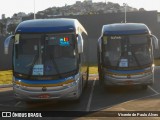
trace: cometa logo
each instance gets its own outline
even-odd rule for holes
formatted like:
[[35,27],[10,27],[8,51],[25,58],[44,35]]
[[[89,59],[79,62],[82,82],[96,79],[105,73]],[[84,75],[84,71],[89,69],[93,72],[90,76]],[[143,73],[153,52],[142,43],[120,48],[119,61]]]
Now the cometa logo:
[[60,38],[60,46],[69,46],[70,45],[69,42],[69,37],[63,37],[65,38]]

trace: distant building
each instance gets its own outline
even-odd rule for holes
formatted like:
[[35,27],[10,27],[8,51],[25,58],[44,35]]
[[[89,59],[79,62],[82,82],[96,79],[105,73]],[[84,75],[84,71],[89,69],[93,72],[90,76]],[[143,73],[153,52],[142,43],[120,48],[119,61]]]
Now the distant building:
[[20,13],[17,13],[17,17],[22,17],[26,16],[26,13],[22,12],[18,12]]
[[5,14],[2,14],[1,18],[2,16],[2,20],[5,19]]
[[81,4],[81,1],[76,1],[76,4]]
[[84,2],[89,3],[87,4],[92,4],[92,0],[84,0]]
[[83,0],[87,2],[92,2],[92,0]]
[[157,16],[157,20],[160,24],[160,12],[158,12]]

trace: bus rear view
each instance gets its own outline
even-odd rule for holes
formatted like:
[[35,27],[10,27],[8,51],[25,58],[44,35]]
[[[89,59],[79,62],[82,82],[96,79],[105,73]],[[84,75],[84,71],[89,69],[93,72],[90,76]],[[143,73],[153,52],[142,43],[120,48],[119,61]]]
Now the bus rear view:
[[154,66],[153,62],[154,58],[153,53],[153,47],[152,43],[156,44],[155,45],[155,48],[158,48],[158,40],[155,36],[151,34],[149,29],[148,28],[145,24],[135,23],[122,23],[118,24],[114,24],[104,25],[102,29],[102,34],[99,40],[98,41],[98,65],[99,79],[101,83],[107,86],[120,85],[140,85],[144,87],[142,88],[147,88],[148,85],[152,85],[154,81]]

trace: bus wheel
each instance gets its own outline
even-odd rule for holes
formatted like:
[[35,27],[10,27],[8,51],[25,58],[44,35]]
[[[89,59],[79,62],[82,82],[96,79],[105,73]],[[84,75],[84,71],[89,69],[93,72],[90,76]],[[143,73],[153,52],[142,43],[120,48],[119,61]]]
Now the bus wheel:
[[81,96],[80,96],[72,101],[75,103],[80,103],[81,101]]
[[148,85],[142,85],[142,89],[147,89],[148,87]]
[[108,90],[106,91],[111,91],[115,89],[115,86],[113,85],[104,85],[104,89]]

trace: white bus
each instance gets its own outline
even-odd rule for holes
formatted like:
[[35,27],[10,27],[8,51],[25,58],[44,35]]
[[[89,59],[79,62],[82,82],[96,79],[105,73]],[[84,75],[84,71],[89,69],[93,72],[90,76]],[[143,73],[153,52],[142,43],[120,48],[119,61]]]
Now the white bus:
[[119,23],[115,24],[112,24],[104,25],[102,29],[102,33],[98,41],[98,65],[99,79],[102,84],[109,87],[110,86],[117,85],[121,86],[122,85],[140,85],[144,87],[142,88],[147,88],[147,86],[153,84],[154,80],[154,65],[153,63],[154,59],[153,52],[153,48],[159,49],[158,48],[158,39],[153,35],[151,33],[149,29],[145,24],[139,23]]
[[79,100],[82,93],[84,87],[87,83],[88,79],[88,73],[89,69],[88,68],[87,51],[87,46],[88,42],[86,38],[87,38],[87,33],[83,26],[82,26],[78,20],[74,19],[56,18],[58,19],[44,19],[30,20],[24,21],[18,25],[15,31],[15,34],[10,36],[6,39],[4,44],[5,48],[5,53],[8,53],[9,42],[13,39],[13,88],[15,97],[21,100],[41,100],[60,99],[64,99]]

